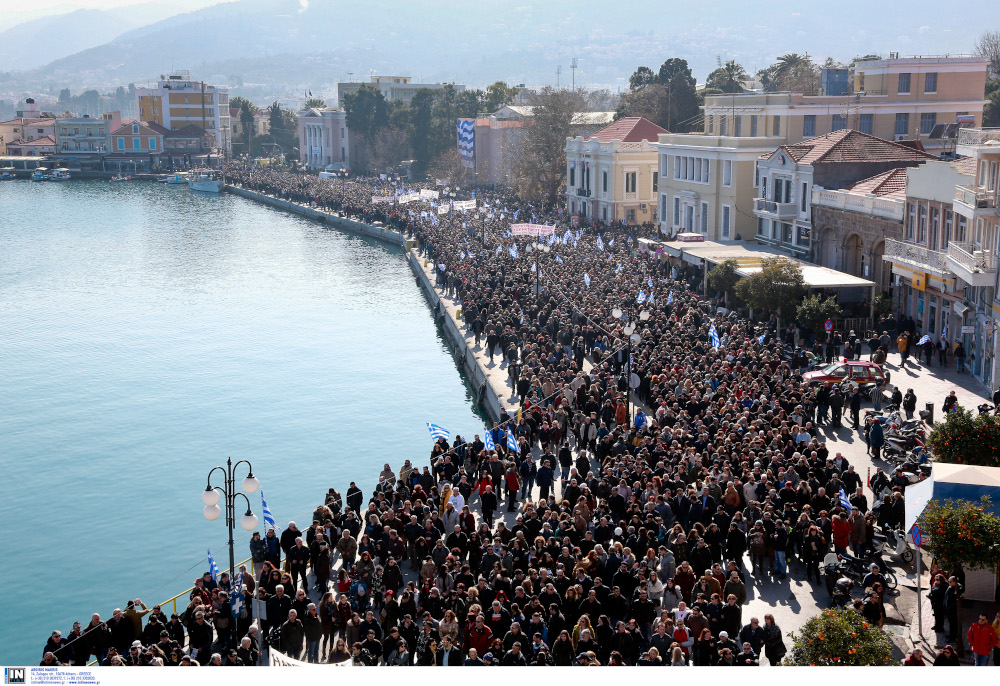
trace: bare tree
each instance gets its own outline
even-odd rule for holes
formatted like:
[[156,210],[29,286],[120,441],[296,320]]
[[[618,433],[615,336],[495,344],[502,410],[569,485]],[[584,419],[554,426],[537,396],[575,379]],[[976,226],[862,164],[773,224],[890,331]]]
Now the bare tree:
[[410,149],[406,133],[401,129],[393,127],[388,129],[380,130],[375,136],[371,151],[371,163],[375,170],[381,172],[397,166],[404,160],[409,158]]
[[573,129],[572,122],[575,114],[585,110],[585,101],[580,93],[567,90],[557,90],[547,86],[535,96],[532,120],[527,127],[521,154],[513,169],[517,191],[522,198],[530,202],[551,206],[557,203],[566,175],[565,146],[567,137],[571,136]]
[[989,60],[988,69],[990,78],[1000,78],[1000,30],[985,31],[979,35],[974,46],[974,50],[977,55],[984,56]]
[[461,181],[466,173],[466,169],[463,167],[461,158],[456,148],[450,148],[437,156],[430,164],[426,172],[428,179],[440,179],[457,183]]

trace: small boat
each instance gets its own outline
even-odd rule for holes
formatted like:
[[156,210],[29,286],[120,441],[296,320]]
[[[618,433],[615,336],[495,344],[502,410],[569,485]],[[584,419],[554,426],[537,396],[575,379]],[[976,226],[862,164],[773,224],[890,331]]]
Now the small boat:
[[188,174],[185,172],[176,172],[165,176],[158,180],[168,185],[179,185],[188,183]]
[[7,180],[13,180],[16,178],[15,173],[15,167],[6,167],[1,169],[0,170],[0,181]]
[[43,167],[37,167],[33,172],[31,176],[31,181],[47,181],[51,179],[51,176],[47,172],[47,168]]
[[114,176],[109,180],[112,182],[122,182],[131,181],[131,177],[119,174]]
[[202,192],[215,193],[220,193],[223,183],[219,173],[211,170],[202,170],[196,172],[188,178],[189,189]]
[[52,171],[50,178],[50,180],[55,181],[63,181],[70,180],[71,176],[69,170],[65,168],[57,168]]

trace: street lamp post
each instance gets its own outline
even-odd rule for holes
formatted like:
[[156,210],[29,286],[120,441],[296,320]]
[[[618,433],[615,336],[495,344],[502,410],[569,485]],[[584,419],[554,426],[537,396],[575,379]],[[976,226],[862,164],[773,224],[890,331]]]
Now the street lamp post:
[[[623,332],[626,337],[627,346],[626,371],[626,403],[628,418],[630,425],[632,416],[631,409],[632,371],[631,369],[632,361],[632,347],[641,342],[641,336],[636,332],[637,324],[633,321],[628,321],[623,328]],[[651,315],[647,310],[642,310],[638,315],[638,319],[642,322],[647,321]],[[621,319],[624,313],[620,308],[615,308],[612,312],[612,316],[617,319]]]
[[[224,498],[225,513],[229,536],[228,545],[231,576],[235,574],[235,558],[233,533],[235,524],[235,513],[236,497],[241,496],[246,501],[247,510],[240,520],[241,527],[248,532],[257,527],[258,519],[252,512],[246,494],[236,491],[235,476],[236,468],[241,464],[247,464],[248,474],[241,482],[242,490],[246,493],[255,493],[259,488],[259,482],[253,473],[250,461],[240,460],[234,466],[230,456],[225,467],[218,466],[209,471],[206,488],[202,494],[202,499],[205,506],[203,510],[204,517],[210,521],[217,520],[223,511],[219,506],[220,492]],[[217,470],[221,470],[224,477],[224,486],[213,486],[211,482],[212,474]]]
[[[536,298],[540,293],[540,265],[537,255],[534,263],[536,280],[535,287],[535,292]],[[533,248],[542,253],[549,253],[551,248],[539,240],[537,242],[528,246],[529,251]]]

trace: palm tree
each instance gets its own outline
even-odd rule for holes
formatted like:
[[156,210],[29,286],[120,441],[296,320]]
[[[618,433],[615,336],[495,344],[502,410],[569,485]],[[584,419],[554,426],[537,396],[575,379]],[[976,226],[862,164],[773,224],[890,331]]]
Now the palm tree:
[[250,155],[250,144],[253,134],[255,114],[260,110],[251,102],[245,98],[237,96],[230,100],[230,106],[239,109],[239,118],[244,139],[246,154]]
[[706,87],[720,90],[724,93],[743,93],[743,82],[749,78],[743,66],[737,63],[733,60],[729,60],[721,67],[712,72],[708,77],[706,83]]

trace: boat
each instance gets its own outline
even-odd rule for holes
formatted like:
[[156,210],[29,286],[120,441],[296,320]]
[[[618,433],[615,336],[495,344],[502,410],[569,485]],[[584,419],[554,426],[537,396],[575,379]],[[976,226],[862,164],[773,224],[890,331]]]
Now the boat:
[[119,174],[114,176],[109,180],[112,182],[120,182],[131,181],[131,177]]
[[57,168],[52,171],[50,178],[50,180],[55,181],[64,181],[72,179],[68,168]]
[[202,170],[196,172],[188,178],[189,190],[212,193],[220,193],[223,183],[221,177],[217,172],[209,170]]
[[162,177],[159,181],[168,185],[179,185],[188,183],[188,174],[185,172],[176,172]]
[[6,167],[1,169],[0,170],[0,181],[7,180],[13,180],[16,178],[15,173],[15,167]]
[[47,181],[51,179],[50,175],[47,172],[47,168],[43,167],[37,167],[33,172],[31,176],[31,181]]

